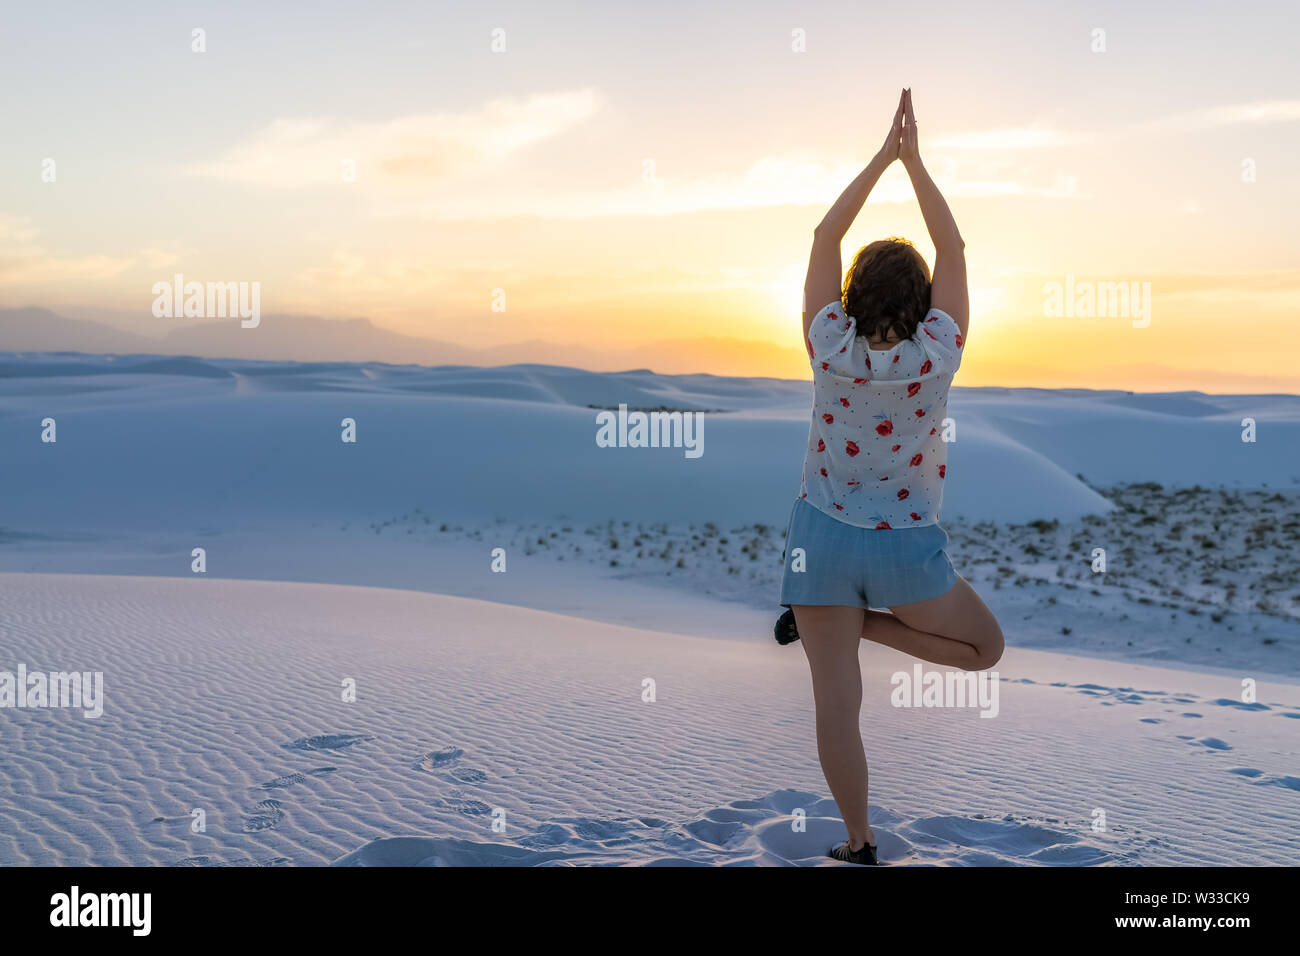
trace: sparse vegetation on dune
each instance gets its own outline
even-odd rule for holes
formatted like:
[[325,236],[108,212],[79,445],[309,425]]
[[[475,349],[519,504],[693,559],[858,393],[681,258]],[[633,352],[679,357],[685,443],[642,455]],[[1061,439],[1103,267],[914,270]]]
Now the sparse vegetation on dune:
[[[1205,661],[1225,661],[1223,646],[1252,641],[1285,650],[1300,650],[1300,493],[1268,490],[1168,489],[1150,481],[1096,489],[1119,505],[1113,512],[1068,523],[1044,517],[1021,525],[945,520],[952,562],[990,601],[1014,643],[1036,646],[1078,645],[1140,654],[1174,641],[1204,649]],[[764,607],[776,605],[785,540],[785,527],[764,522],[724,528],[714,522],[674,525],[663,522],[609,522],[581,527],[565,523],[496,524],[490,530],[434,521],[420,509],[370,526],[375,534],[413,534],[485,541],[526,556],[584,561],[633,577]],[[1134,615],[1149,623],[1134,627]]]

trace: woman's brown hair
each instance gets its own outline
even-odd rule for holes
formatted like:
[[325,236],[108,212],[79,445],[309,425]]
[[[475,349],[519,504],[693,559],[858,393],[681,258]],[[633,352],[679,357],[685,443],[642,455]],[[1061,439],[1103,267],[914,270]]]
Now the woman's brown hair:
[[930,307],[931,279],[926,261],[908,240],[897,237],[871,242],[859,250],[845,276],[842,292],[842,304],[847,314],[855,319],[859,336],[905,339],[911,338]]

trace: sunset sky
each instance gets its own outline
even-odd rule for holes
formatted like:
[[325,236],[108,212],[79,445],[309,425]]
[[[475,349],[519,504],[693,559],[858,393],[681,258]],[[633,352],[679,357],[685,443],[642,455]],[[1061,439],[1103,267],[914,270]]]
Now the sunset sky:
[[[150,311],[152,285],[178,272],[198,281],[260,281],[263,312],[368,318],[388,329],[474,347],[541,341],[598,350],[642,349],[637,365],[663,371],[807,377],[799,333],[800,294],[813,225],[881,143],[902,85],[913,87],[923,157],[948,197],[966,240],[973,308],[969,352],[956,384],[1120,387],[1138,390],[1300,391],[1300,74],[1293,57],[1300,16],[1293,0],[1268,3],[957,3],[600,3],[36,4],[1,15],[0,80],[9,92],[0,167],[0,306],[38,306],[152,335],[163,330]],[[1150,282],[1153,316],[1144,329],[1128,318],[1044,317],[1044,285],[1074,282]],[[844,260],[871,239],[898,233],[933,255],[901,167],[888,172],[845,241]],[[191,52],[193,28],[206,30],[206,53]],[[53,158],[57,181],[42,182],[42,161]],[[492,311],[496,289],[505,290],[505,312]],[[1094,52],[1094,29],[1104,29],[1105,52]]]

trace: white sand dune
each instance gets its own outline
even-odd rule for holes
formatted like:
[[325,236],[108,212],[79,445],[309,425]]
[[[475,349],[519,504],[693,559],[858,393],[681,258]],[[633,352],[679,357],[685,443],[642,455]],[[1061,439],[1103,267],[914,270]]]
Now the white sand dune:
[[[539,365],[489,369],[257,362],[143,356],[14,355],[0,355],[0,439],[26,488],[20,516],[10,502],[2,522],[16,531],[127,529],[230,528],[290,520],[368,520],[431,504],[466,520],[559,518],[737,522],[784,521],[797,487],[807,427],[809,383],[630,372],[604,375]],[[1071,520],[1106,512],[1111,505],[1084,482],[1155,481],[1177,486],[1296,487],[1300,482],[1300,397],[1169,396],[1026,389],[957,389],[949,407],[958,435],[949,452],[950,487],[943,516],[996,521]],[[631,406],[707,409],[704,456],[690,461],[679,449],[597,448],[594,409],[622,403]],[[44,417],[57,420],[59,441],[53,446],[36,440]],[[1242,443],[1240,420],[1250,414],[1259,420],[1257,443]],[[339,441],[341,419],[356,419],[359,439],[354,446]]]
[[[0,862],[8,864],[353,864],[818,864],[841,831],[815,761],[808,681],[800,650],[649,632],[479,601],[392,590],[264,582],[0,574],[0,606],[6,658],[39,668],[103,670],[106,712],[96,721],[66,710],[10,710],[0,723],[6,788],[0,796]],[[891,708],[889,674],[912,662],[883,648],[863,649],[866,701],[862,723],[872,765],[873,817],[884,859],[898,864],[1096,864],[1293,863],[1300,855],[1294,822],[1300,796],[1295,750],[1299,696],[1294,686],[1261,684],[1258,706],[1236,704],[1237,686],[1225,678],[1012,649],[1003,663],[999,715]],[[190,832],[192,810],[206,812],[206,833]],[[340,699],[344,678],[357,681],[356,703]],[[644,679],[655,681],[656,701],[641,699]],[[1092,832],[1097,809],[1105,811],[1106,831]]]
[[[544,366],[481,368],[251,362],[173,356],[0,355],[0,443],[8,457],[0,482],[22,482],[0,500],[0,570],[190,576],[191,550],[203,546],[213,576],[384,586],[462,595],[678,633],[734,637],[765,632],[807,428],[809,383],[631,372],[602,374]],[[1300,397],[995,389],[956,389],[950,406],[956,426],[943,519],[954,535],[954,555],[1024,646],[1248,669],[1248,673],[1300,674],[1300,581],[1295,581],[1297,477],[1300,473]],[[598,448],[593,404],[710,409],[705,418],[705,455],[691,461],[678,449]],[[616,603],[570,581],[565,560],[605,565],[608,577],[635,577]],[[1117,509],[1103,480],[1163,483],[1167,489],[1137,510]],[[1286,490],[1287,502],[1245,501],[1231,492],[1197,493],[1193,512],[1167,496],[1197,486]],[[1098,545],[1110,552],[1107,582],[1125,587],[1101,590],[1088,561]],[[510,575],[487,575],[487,553],[495,546],[510,551]],[[1172,555],[1169,539],[1183,527],[1197,560]],[[1043,520],[1062,523],[1053,532],[1006,532],[1007,525]],[[1240,420],[1256,418],[1258,442],[1240,442]],[[356,419],[358,443],[340,442],[340,421]],[[38,441],[46,417],[58,421],[58,443]],[[654,584],[677,585],[670,601]],[[1261,524],[1282,532],[1259,538]]]

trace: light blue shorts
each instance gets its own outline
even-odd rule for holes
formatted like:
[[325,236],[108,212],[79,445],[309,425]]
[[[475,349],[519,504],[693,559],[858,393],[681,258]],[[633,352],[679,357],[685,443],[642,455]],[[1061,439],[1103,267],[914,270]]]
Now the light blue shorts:
[[[946,593],[958,579],[945,550],[949,535],[937,524],[914,528],[878,530],[859,527],[832,518],[801,498],[794,505],[788,530],[779,603],[785,606],[800,605],[887,608],[930,599]],[[795,569],[801,556],[804,570]]]

